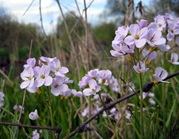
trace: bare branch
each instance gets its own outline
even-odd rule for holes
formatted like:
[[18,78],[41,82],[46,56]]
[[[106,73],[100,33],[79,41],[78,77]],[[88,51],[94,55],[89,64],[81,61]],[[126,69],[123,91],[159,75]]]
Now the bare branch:
[[84,11],[88,9],[92,4],[94,1],[95,0],[92,0],[88,6],[84,8]]
[[35,0],[32,0],[32,1],[24,13],[23,16],[25,15],[32,5],[34,1]]
[[41,0],[39,0],[39,9],[40,17],[41,27],[44,33],[45,37],[47,37],[43,24],[42,12],[41,7]]
[[80,77],[79,68],[79,64],[76,52],[74,44],[71,36],[69,30],[68,26],[66,22],[65,15],[64,14],[60,3],[59,0],[56,0],[58,6],[62,16],[63,20],[63,21],[65,28],[69,41],[72,48],[73,53],[75,58],[75,62],[77,69],[78,77]]
[[7,81],[12,88],[14,84],[13,83],[7,75],[0,69],[0,74],[2,74]]
[[27,125],[19,123],[12,123],[4,122],[0,122],[0,125],[13,126],[23,127],[26,128],[39,129],[48,130],[55,131],[60,134],[61,130],[60,128],[49,127],[43,126],[39,126]]

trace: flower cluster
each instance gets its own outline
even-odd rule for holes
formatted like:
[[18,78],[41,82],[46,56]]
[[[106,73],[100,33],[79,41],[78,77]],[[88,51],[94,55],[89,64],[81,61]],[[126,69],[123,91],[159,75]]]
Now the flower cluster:
[[[104,103],[109,99],[111,98],[110,94],[104,93],[100,93],[102,94],[98,94],[94,95],[92,99],[90,100],[94,103],[92,103],[91,112],[92,115],[96,114],[99,110],[101,110],[104,104],[102,103]],[[123,109],[122,107],[120,111],[115,107],[112,108],[112,109],[106,112],[105,110],[102,114],[102,115],[104,118],[109,117],[113,119],[119,120],[122,116],[121,111],[123,111],[124,115],[127,118],[125,119],[130,119],[131,115],[123,106]],[[82,111],[81,115],[84,117],[88,116],[89,114],[89,107],[87,107]]]
[[[137,24],[132,24],[128,27],[123,26],[118,28],[116,32],[115,31],[116,36],[112,42],[112,46],[114,50],[111,50],[111,55],[115,57],[126,56],[133,54],[135,52],[135,48],[142,48],[147,45],[150,48],[155,48],[159,49],[163,51],[168,51],[170,48],[170,46],[166,44],[167,41],[171,41],[175,39],[176,38],[179,42],[179,18],[175,18],[171,15],[167,14],[165,15],[160,15],[155,18],[154,21],[149,24],[147,20],[143,20],[143,19],[137,22]],[[177,45],[179,43],[176,41]]]
[[4,106],[4,101],[3,103],[4,99],[4,93],[2,92],[0,92],[0,108]]
[[[143,94],[143,99],[146,100],[147,99],[150,104],[155,105],[156,103],[154,99],[154,95],[155,97],[154,93],[148,92],[150,93],[143,92],[142,96]],[[139,97],[140,99],[140,96]]]
[[65,96],[69,96],[72,94],[76,96],[80,96],[81,95],[80,92],[78,92],[74,90],[69,89],[68,85],[67,84],[74,82],[67,77],[66,78],[66,74],[69,71],[67,67],[61,66],[61,62],[56,57],[54,58],[50,58],[42,56],[41,56],[38,62],[38,64],[36,67],[36,59],[34,58],[29,58],[24,66],[24,69],[20,76],[22,76],[21,77],[23,81],[20,86],[21,89],[27,89],[29,92],[34,93],[38,91],[41,86],[50,86],[51,88],[51,93],[56,96],[60,95]]
[[[115,33],[116,35],[112,43],[113,50],[110,51],[111,55],[115,57],[119,57],[123,56],[128,60],[130,60],[132,56],[135,64],[133,67],[134,69],[137,73],[143,73],[149,70],[151,61],[156,59],[157,57],[157,50],[166,51],[167,51],[171,48],[168,44],[167,42],[175,42],[179,47],[179,18],[175,18],[171,15],[167,14],[165,15],[158,15],[155,19],[154,17],[154,22],[148,23],[148,21],[143,19],[142,19],[135,24],[131,24],[131,25],[126,27],[126,26],[119,27]],[[161,82],[161,81],[166,78],[168,73],[163,69],[160,67],[156,67],[154,77],[157,82]],[[169,62],[175,65],[179,65],[178,58],[178,54],[176,53],[172,53]],[[139,55],[142,54],[142,56]]]
[[101,92],[103,88],[101,87],[105,86],[109,86],[110,87],[112,91],[117,92],[119,91],[119,87],[117,79],[112,76],[112,72],[110,70],[106,70],[92,69],[94,70],[90,70],[83,78],[82,76],[82,79],[78,84],[81,89],[83,89],[83,94],[86,96],[96,95],[96,93]]
[[13,109],[20,112],[20,113],[24,114],[24,107],[20,105],[14,105]]
[[39,139],[40,137],[41,132],[42,134],[42,130],[41,130],[38,132],[36,128],[32,133],[32,139]]
[[[103,108],[104,104],[109,103],[109,102],[113,100],[111,99],[118,96],[118,94],[114,93],[112,95],[108,92],[105,92],[103,88],[103,90],[101,89],[101,93],[93,93],[93,97],[91,99],[91,114],[93,115],[97,113],[97,112]],[[102,115],[105,119],[105,117],[109,117],[113,119],[119,120],[123,116],[125,116],[126,119],[130,119],[131,115],[129,111],[124,107],[120,108],[115,107],[110,110],[106,112],[105,110]],[[102,80],[103,84],[99,84],[101,83],[101,81],[98,85],[102,88],[101,86],[104,85],[104,86],[108,84],[112,91],[120,93],[118,92],[120,92],[122,88],[120,88],[117,80],[114,76],[110,75],[112,76],[107,80]],[[94,70],[89,71],[87,75],[82,78],[82,82],[81,80],[79,83],[80,86],[81,84],[84,89],[84,86],[88,86],[88,83],[87,83],[90,79],[99,79],[99,78],[96,73],[94,74],[97,76],[91,76],[90,77],[91,73],[98,72],[97,73],[100,71],[98,69],[94,69]],[[123,88],[125,88],[125,90],[130,92],[135,90],[135,87],[133,83],[131,82],[124,84]],[[85,117],[89,115],[89,107],[85,107],[87,108],[84,108],[81,114],[84,118]],[[104,72],[103,69],[102,71]],[[109,72],[108,69],[107,71]],[[99,82],[98,80],[96,81]],[[122,110],[122,115],[121,113]],[[89,80],[87,80],[88,78]],[[86,80],[87,82],[85,82]]]

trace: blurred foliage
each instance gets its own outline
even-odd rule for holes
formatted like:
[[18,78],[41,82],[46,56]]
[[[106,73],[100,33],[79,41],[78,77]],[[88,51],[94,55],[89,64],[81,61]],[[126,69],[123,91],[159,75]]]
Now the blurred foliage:
[[101,42],[100,43],[106,46],[112,45],[111,44],[111,39],[112,41],[115,35],[115,31],[117,28],[115,24],[111,23],[103,23],[99,25],[93,29],[93,33],[95,33],[92,35],[96,36],[97,40]]
[[[43,54],[44,53],[41,48],[41,52],[37,53],[33,53],[36,51],[39,50],[39,46],[42,46],[42,43],[44,43],[43,47],[45,48],[46,46],[44,42],[41,42],[45,39],[43,35],[39,26],[35,24],[27,24],[20,23],[16,20],[14,16],[5,14],[2,14],[0,17],[0,59],[1,57],[0,64],[0,68],[2,68],[7,74],[10,69],[10,66],[12,66],[16,63],[20,64],[20,63],[24,64],[26,60],[29,56],[31,43],[32,43],[33,54],[32,52],[31,55],[33,57],[39,57],[39,54]],[[20,71],[17,71],[16,75],[18,75]]]
[[152,6],[154,9],[156,14],[165,14],[167,12],[173,12],[177,15],[179,15],[179,0],[152,0]]
[[[83,19],[76,15],[75,14],[74,12],[69,12],[65,14],[65,19],[73,41],[74,41],[74,43],[78,41],[80,37],[85,35],[85,31],[84,24],[82,20]],[[65,21],[62,21],[57,24],[57,38],[61,40],[63,45],[68,46],[70,45],[70,42],[69,42],[65,27],[64,22]]]
[[[31,57],[39,57],[42,55],[52,57],[57,57],[62,60],[63,65],[74,65],[74,59],[69,39],[68,38],[64,24],[64,21],[59,19],[58,23],[54,32],[45,37],[42,30],[40,26],[36,24],[27,24],[19,23],[14,16],[6,14],[6,9],[0,6],[0,59],[0,67],[4,69],[4,67],[7,74],[11,65],[18,63],[24,63],[29,56],[30,51],[30,47],[32,44],[32,50]],[[106,5],[105,14],[107,11],[106,21],[94,27],[88,23],[87,25],[89,37],[90,52],[91,58],[98,58],[102,62],[110,55],[109,51],[111,48],[111,41],[114,39],[115,31],[119,25],[129,24],[130,22],[126,22],[126,20],[130,20],[134,21],[135,19],[130,19],[131,13],[134,12],[134,18],[138,18],[153,19],[154,16],[159,13],[167,12],[171,10],[177,14],[179,13],[178,0],[151,0],[150,6],[143,6],[143,15],[140,14],[134,5],[133,0],[108,0]],[[80,16],[76,15],[74,11],[71,11],[65,14],[65,18],[75,49],[78,54],[78,60],[80,61],[84,60],[82,64],[87,61],[85,58],[79,55],[83,54],[84,56],[87,54],[85,46],[85,23],[84,19]],[[93,60],[92,59],[92,64],[100,66],[99,61]],[[16,73],[18,75],[20,71]],[[125,15],[128,14],[128,16]]]

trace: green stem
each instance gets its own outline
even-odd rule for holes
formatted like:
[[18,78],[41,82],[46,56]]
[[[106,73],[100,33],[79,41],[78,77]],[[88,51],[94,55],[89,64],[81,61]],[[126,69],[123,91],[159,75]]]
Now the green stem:
[[8,110],[4,109],[6,108],[1,107],[0,109],[1,109],[10,115],[14,117],[15,117],[13,113]]
[[142,74],[139,74],[140,90],[140,127],[141,135],[141,139],[143,139],[144,134],[144,130],[143,119],[143,96],[142,85],[143,87],[142,82]]
[[162,107],[163,115],[163,132],[165,137],[166,129],[166,111],[165,113],[166,109],[165,106],[166,108],[165,104],[166,105],[165,101],[166,103],[166,92],[164,88],[164,86],[162,83],[162,93],[163,91],[162,99],[162,103],[163,109]]
[[48,95],[48,101],[49,99],[48,103],[50,115],[51,124],[52,128],[54,126],[53,122],[54,124],[53,119],[52,106],[52,104],[49,92],[47,93]]
[[[48,104],[50,116],[51,127],[53,128],[54,127],[54,123],[53,119],[55,118],[53,118],[52,107],[52,100],[51,102],[50,92],[47,90]],[[54,133],[53,136],[52,134],[53,138],[55,138]]]

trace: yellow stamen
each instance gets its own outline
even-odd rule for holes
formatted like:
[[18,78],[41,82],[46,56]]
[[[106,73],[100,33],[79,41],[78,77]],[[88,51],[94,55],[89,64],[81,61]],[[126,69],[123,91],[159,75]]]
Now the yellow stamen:
[[147,66],[149,66],[151,61],[149,60],[147,60],[146,63]]
[[41,91],[41,90],[38,89],[37,92],[39,94],[43,93]]
[[37,121],[38,120],[42,120],[41,117],[38,117]]
[[153,84],[155,84],[159,83],[158,82],[155,78],[153,82],[155,83]]
[[127,62],[131,62],[132,58],[133,57],[129,56],[126,58]]

